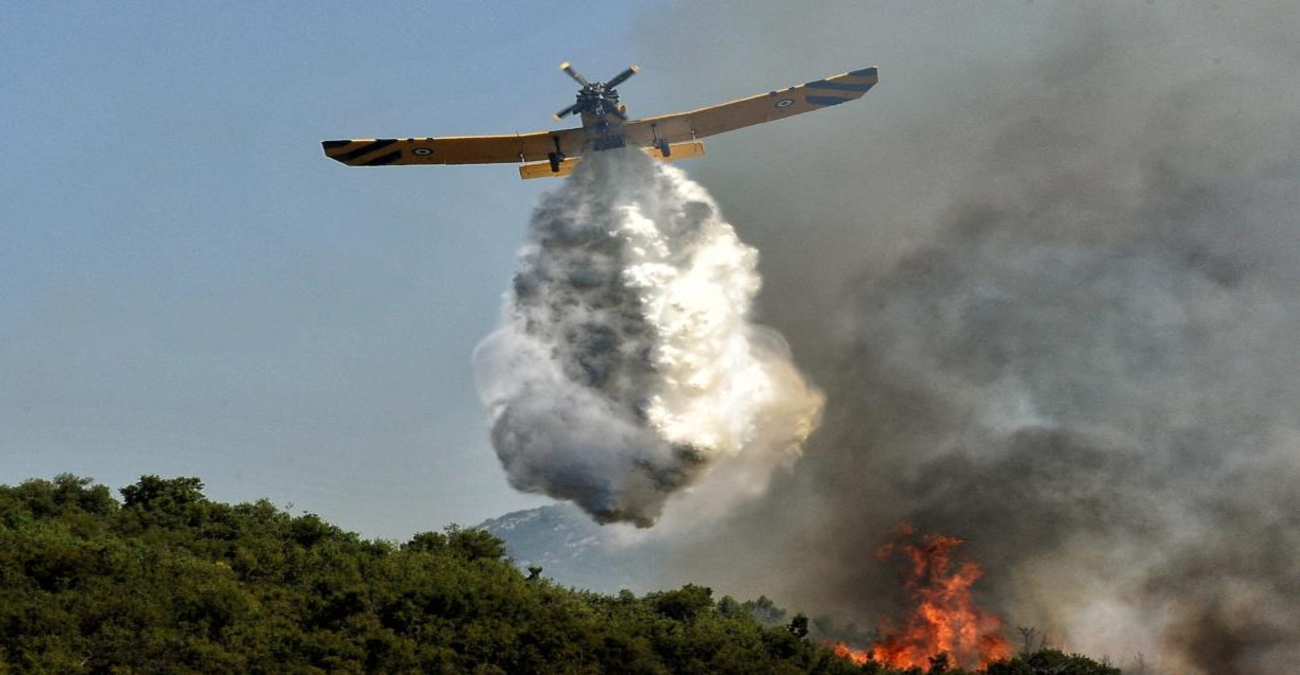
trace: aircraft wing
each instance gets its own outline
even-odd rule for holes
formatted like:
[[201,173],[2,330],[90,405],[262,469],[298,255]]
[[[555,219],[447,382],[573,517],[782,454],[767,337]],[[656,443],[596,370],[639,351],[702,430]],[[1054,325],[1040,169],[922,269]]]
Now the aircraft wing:
[[327,156],[350,166],[370,166],[430,164],[518,163],[524,161],[548,160],[548,154],[558,150],[567,156],[581,155],[585,136],[581,128],[546,132],[484,136],[462,136],[425,138],[326,140],[321,143]]
[[690,111],[630,121],[624,124],[624,136],[628,143],[644,147],[654,144],[656,138],[672,143],[692,140],[766,122],[777,120],[839,104],[860,98],[878,82],[877,68],[871,67],[788,88]]

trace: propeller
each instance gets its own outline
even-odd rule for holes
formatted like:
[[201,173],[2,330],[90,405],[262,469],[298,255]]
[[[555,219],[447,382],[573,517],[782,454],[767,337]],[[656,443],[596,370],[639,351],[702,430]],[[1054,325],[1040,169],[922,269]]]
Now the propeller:
[[613,89],[640,71],[637,65],[632,65],[605,83],[606,90]]
[[564,117],[572,114],[577,108],[579,104],[575,103],[558,112],[553,115],[554,119],[558,121]]
[[566,61],[560,64],[560,69],[584,87],[590,86],[590,82],[580,73],[573,68],[570,63]]
[[553,115],[554,119],[559,120],[579,110],[584,104],[584,99],[587,105],[592,105],[594,101],[601,101],[594,105],[603,106],[608,104],[612,114],[626,121],[627,117],[621,106],[616,105],[617,95],[613,90],[639,71],[639,66],[633,65],[623,71],[607,82],[593,84],[567,62],[560,63],[560,69],[582,86],[584,91],[579,94],[579,101],[561,110]]

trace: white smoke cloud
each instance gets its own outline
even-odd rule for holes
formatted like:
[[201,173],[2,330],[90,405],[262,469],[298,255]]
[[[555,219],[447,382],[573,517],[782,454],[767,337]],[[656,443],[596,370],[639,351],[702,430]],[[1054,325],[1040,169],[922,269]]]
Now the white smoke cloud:
[[[706,191],[678,169],[655,162],[638,150],[592,153],[560,188],[544,196],[535,213],[499,328],[479,345],[474,356],[477,386],[491,419],[493,444],[513,487],[575,502],[601,522],[628,521],[644,527],[656,522],[669,495],[691,484],[725,459],[751,493],[783,459],[793,456],[817,424],[823,397],[806,383],[791,363],[785,342],[774,331],[750,322],[751,304],[762,283],[756,271],[757,251],[741,242]],[[728,498],[743,496],[747,489],[724,489]]]

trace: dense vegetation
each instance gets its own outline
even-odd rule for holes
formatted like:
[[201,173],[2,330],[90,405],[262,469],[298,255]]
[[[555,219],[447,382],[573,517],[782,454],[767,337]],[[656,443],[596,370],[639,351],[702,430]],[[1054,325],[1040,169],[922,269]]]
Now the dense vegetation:
[[[809,635],[808,619],[798,614],[787,625],[767,626],[751,615],[753,604],[713,598],[710,589],[694,585],[639,597],[627,592],[612,597],[557,587],[533,569],[526,575],[509,563],[503,542],[483,531],[456,528],[419,534],[404,544],[364,540],[310,515],[294,517],[267,502],[231,505],[206,500],[199,479],[146,477],[122,490],[120,503],[104,485],[66,475],[0,488],[0,673],[477,673],[837,673],[887,672],[849,664]],[[1040,672],[1105,675],[1119,671],[1082,668],[1045,670],[1017,659],[989,671],[1001,675],[1029,675]]]

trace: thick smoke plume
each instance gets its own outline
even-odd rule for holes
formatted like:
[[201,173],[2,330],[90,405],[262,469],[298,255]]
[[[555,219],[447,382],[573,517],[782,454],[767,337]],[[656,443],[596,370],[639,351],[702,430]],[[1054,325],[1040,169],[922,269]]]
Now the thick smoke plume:
[[795,453],[816,424],[822,401],[792,366],[784,341],[775,332],[751,322],[751,303],[760,285],[756,251],[741,242],[704,189],[673,167],[660,164],[636,150],[593,153],[560,188],[544,196],[535,211],[499,329],[476,349],[475,366],[480,394],[491,415],[493,444],[514,488],[573,501],[601,522],[628,521],[644,527],[654,524],[670,495],[694,483],[718,461],[746,454],[774,459],[760,464],[770,466]]
[[765,316],[783,331],[829,396],[825,419],[794,474],[776,480],[767,497],[720,528],[726,536],[673,550],[674,582],[692,578],[744,596],[766,592],[785,604],[869,626],[895,611],[901,588],[870,556],[898,520],[961,537],[986,570],[983,601],[1013,625],[1037,626],[1056,645],[1130,664],[1138,653],[1163,672],[1234,675],[1297,671],[1300,658],[1300,186],[1300,6],[1290,2],[988,3],[828,4],[811,13],[780,3],[747,5],[746,18],[701,6],[662,18],[664,30],[699,31],[670,43],[702,45],[683,66],[683,78],[701,63],[738,63],[709,81],[786,68],[792,58],[780,46],[818,44],[851,67],[865,57],[881,65],[883,84],[849,114],[849,105],[825,114],[825,129],[776,127],[753,136],[754,157],[791,149],[778,162],[706,166],[703,179],[765,254]]

